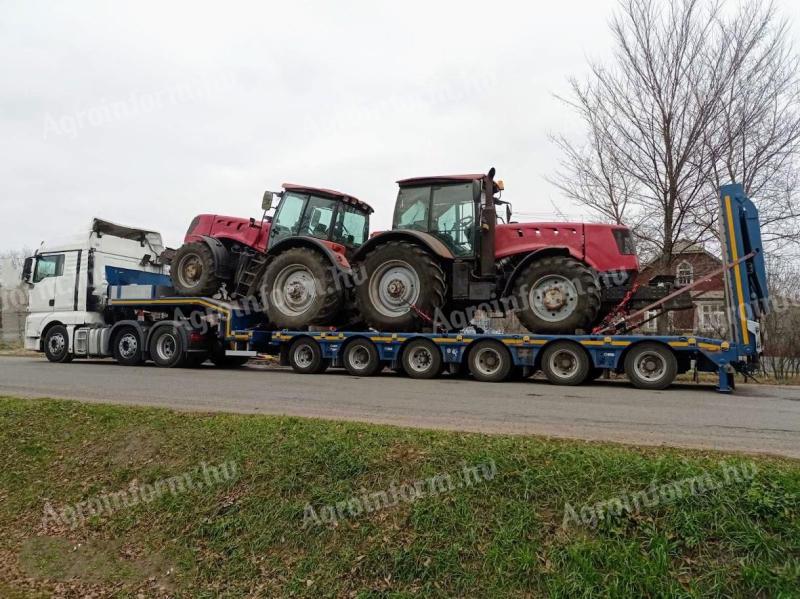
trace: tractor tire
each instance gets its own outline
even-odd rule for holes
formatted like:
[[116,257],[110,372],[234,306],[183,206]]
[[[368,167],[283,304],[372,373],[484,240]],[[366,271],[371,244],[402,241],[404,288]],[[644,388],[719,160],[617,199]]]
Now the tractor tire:
[[173,286],[178,294],[184,296],[210,296],[215,294],[219,289],[223,281],[216,274],[216,266],[213,253],[205,243],[187,243],[178,249],[172,262],[171,275]]
[[542,334],[574,334],[577,329],[589,330],[597,319],[601,301],[601,292],[597,275],[593,269],[570,257],[560,256],[549,256],[534,261],[522,270],[513,282],[513,297],[520,307],[517,315],[522,324],[531,332]]
[[432,319],[445,303],[446,286],[444,273],[440,265],[432,255],[417,245],[403,241],[389,241],[370,252],[360,265],[364,269],[365,279],[356,289],[356,300],[361,316],[369,326],[381,331],[398,331],[417,332],[429,325],[425,317],[411,307],[412,305]]
[[280,329],[298,329],[311,325],[328,325],[335,319],[342,308],[345,290],[337,282],[334,272],[335,267],[328,258],[317,251],[303,247],[289,249],[273,258],[264,273],[260,286],[267,316],[274,326]]

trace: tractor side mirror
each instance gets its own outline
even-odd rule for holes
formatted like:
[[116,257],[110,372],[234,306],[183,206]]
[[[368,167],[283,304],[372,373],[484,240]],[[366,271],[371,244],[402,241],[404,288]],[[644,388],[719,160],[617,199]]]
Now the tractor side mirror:
[[25,283],[30,284],[32,279],[32,275],[34,268],[34,257],[29,257],[24,260],[23,271],[22,269],[21,280]]
[[276,196],[280,199],[284,193],[267,190],[264,194],[262,202],[262,208],[265,212],[269,210],[273,207],[273,200]]
[[506,223],[510,223],[511,222],[512,212],[511,206],[510,204],[506,204],[505,209],[506,207]]

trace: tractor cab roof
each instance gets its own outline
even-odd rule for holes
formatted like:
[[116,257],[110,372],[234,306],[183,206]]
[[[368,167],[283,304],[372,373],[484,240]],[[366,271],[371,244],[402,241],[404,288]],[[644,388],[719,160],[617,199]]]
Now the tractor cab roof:
[[370,214],[374,212],[373,208],[366,203],[350,195],[334,190],[307,186],[289,183],[283,183],[283,188],[287,191],[291,191],[301,193],[306,193],[330,198],[341,201],[345,203],[353,205]]
[[427,185],[441,183],[452,183],[479,180],[487,175],[480,173],[482,174],[443,175],[435,176],[418,177],[399,180],[397,182],[400,187]]

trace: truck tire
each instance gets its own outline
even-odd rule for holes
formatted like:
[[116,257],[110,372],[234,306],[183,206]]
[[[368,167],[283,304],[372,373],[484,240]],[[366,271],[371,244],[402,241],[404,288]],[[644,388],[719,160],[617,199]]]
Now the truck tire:
[[343,303],[344,289],[337,282],[334,272],[335,267],[330,260],[319,252],[308,248],[291,248],[273,258],[266,269],[260,284],[268,318],[277,328],[297,329],[313,324],[325,325],[330,323],[341,309]]
[[595,271],[588,266],[570,257],[562,256],[548,256],[534,261],[521,271],[513,282],[513,298],[520,304],[520,309],[517,313],[518,318],[530,332],[543,334],[574,334],[577,329],[589,330],[596,321],[601,303],[601,290]]
[[470,371],[476,380],[487,382],[499,382],[508,378],[512,370],[513,364],[512,357],[505,345],[495,340],[485,339],[477,342],[470,348],[467,358]]
[[[418,310],[432,319],[444,305],[446,288],[444,272],[435,258],[416,244],[403,241],[389,241],[371,251],[360,265],[365,270],[366,278],[356,289],[356,300],[360,313],[367,324],[380,331],[421,331],[428,323]],[[412,304],[417,310],[412,309]]]
[[216,276],[216,266],[213,253],[205,243],[199,242],[185,244],[178,249],[173,259],[170,272],[173,286],[178,294],[184,296],[210,296],[215,294],[223,282]]
[[635,346],[627,353],[624,363],[625,374],[634,386],[641,389],[656,390],[661,390],[671,385],[677,374],[678,366],[676,357],[672,350],[660,343],[646,342]]
[[63,363],[71,361],[73,357],[69,352],[69,338],[67,328],[62,325],[55,325],[48,329],[43,342],[43,348],[45,355],[50,362],[59,363]]
[[320,346],[317,342],[309,337],[301,337],[293,342],[288,351],[288,356],[289,364],[295,372],[302,374],[318,374],[324,372],[328,366],[328,361],[323,358]]
[[166,367],[170,368],[182,366],[187,363],[183,336],[177,328],[170,326],[163,326],[156,329],[151,336],[149,344],[149,349],[150,357],[155,364],[161,367]]
[[431,379],[436,377],[441,373],[443,364],[441,352],[435,344],[427,339],[416,339],[409,342],[403,350],[401,362],[405,372],[409,377],[419,379]]
[[578,344],[570,341],[557,341],[547,346],[542,355],[541,368],[550,384],[573,386],[583,384],[591,374],[591,359],[585,350]]
[[353,376],[372,376],[376,374],[380,371],[382,366],[379,353],[373,342],[367,339],[361,338],[357,338],[347,343],[344,349],[342,356],[342,363],[349,374]]
[[136,366],[142,364],[144,360],[143,353],[143,341],[137,329],[132,326],[124,326],[115,332],[112,344],[112,354],[114,358],[119,364],[129,366]]

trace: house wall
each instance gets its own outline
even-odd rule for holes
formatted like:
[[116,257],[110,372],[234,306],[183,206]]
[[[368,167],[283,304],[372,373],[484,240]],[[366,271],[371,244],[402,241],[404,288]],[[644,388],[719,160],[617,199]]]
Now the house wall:
[[0,259],[0,343],[7,345],[14,345],[21,344],[24,340],[24,328],[28,302],[27,291],[19,282],[19,271],[10,259]]

